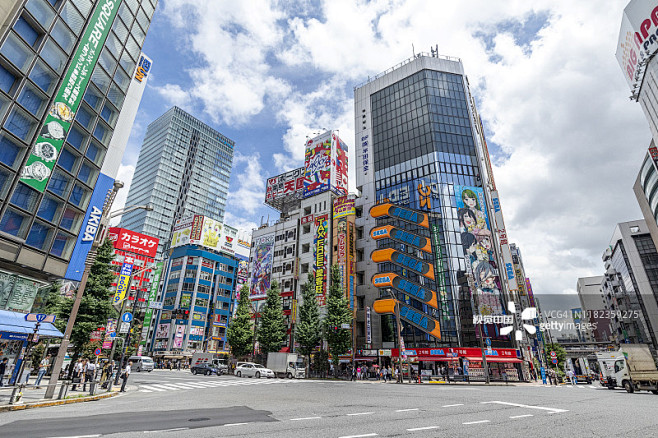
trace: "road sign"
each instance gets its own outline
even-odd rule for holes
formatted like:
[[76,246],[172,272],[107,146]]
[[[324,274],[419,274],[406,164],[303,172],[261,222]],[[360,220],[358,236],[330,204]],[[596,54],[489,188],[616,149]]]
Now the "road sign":
[[113,332],[109,334],[110,338],[115,338],[116,336],[116,332]]
[[100,348],[96,348],[94,353],[97,357],[98,356],[101,354],[101,350]]
[[119,333],[127,333],[129,332],[130,324],[125,322],[122,322],[119,329]]
[[122,315],[121,319],[124,323],[128,323],[132,321],[133,317],[132,313],[128,312],[126,312]]
[[29,313],[25,315],[25,320],[29,322],[48,323],[52,323],[56,320],[56,315],[43,314],[39,313]]
[[555,351],[551,351],[550,354],[551,357],[554,358],[556,357],[556,353]]
[[487,353],[488,355],[492,355],[493,352],[491,347],[489,347],[491,346],[487,347]]
[[149,303],[149,308],[152,309],[162,309],[164,303],[155,301]]
[[553,358],[552,361],[552,363],[556,365],[558,362],[557,358]]
[[485,341],[487,347],[491,347],[491,340],[490,338],[486,338]]
[[342,324],[341,325],[341,329],[349,329],[351,328],[350,324],[344,323]]

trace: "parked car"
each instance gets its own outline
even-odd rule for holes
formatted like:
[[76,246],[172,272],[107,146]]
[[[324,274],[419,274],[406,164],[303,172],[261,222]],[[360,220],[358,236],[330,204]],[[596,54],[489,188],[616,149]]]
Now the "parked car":
[[194,365],[190,368],[191,372],[195,375],[199,374],[210,375],[215,374],[219,375],[219,370],[215,367],[211,365],[205,363],[201,363],[201,364]]
[[128,360],[133,362],[132,369],[133,371],[138,372],[145,371],[149,372],[153,371],[154,367],[154,362],[152,358],[147,356],[131,356]]
[[235,375],[238,377],[246,376],[244,377],[254,377],[258,378],[263,377],[272,378],[276,377],[273,371],[259,364],[251,363],[243,363],[236,367],[235,371]]

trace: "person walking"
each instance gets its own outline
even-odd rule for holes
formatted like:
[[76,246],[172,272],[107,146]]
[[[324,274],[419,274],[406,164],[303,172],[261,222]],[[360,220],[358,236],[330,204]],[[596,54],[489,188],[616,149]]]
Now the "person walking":
[[567,376],[569,379],[572,385],[576,385],[573,371],[570,368],[567,372]]
[[126,366],[122,374],[121,375],[122,380],[123,380],[120,392],[125,392],[125,388],[129,377],[131,372],[131,369],[132,361],[129,361]]
[[96,365],[94,362],[88,361],[86,370],[85,371],[85,383],[83,387],[83,391],[86,391],[87,382],[89,382],[90,386],[90,390],[91,390],[91,386],[93,381],[95,377]]
[[38,389],[42,379],[47,372],[50,367],[50,361],[51,355],[47,354],[45,358],[40,362],[39,367],[37,378],[35,382],[35,385]]
[[4,386],[4,377],[6,373],[8,361],[8,357],[4,357],[0,363],[0,387]]

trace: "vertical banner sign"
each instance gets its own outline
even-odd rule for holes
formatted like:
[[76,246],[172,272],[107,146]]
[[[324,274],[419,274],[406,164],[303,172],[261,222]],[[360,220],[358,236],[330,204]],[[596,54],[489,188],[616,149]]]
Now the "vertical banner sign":
[[444,320],[450,320],[450,314],[448,306],[448,299],[446,291],[445,276],[442,257],[441,234],[438,224],[431,224],[431,237],[435,261],[435,274],[442,316]]
[[95,8],[88,25],[72,58],[61,85],[55,96],[54,102],[47,116],[27,162],[21,173],[21,181],[41,192],[45,189],[60,151],[62,147],[78,108],[118,10],[121,0],[99,0]]
[[130,286],[130,278],[132,273],[133,265],[133,261],[134,261],[132,257],[126,257],[121,269],[119,277],[117,281],[116,291],[113,300],[113,305],[119,304],[125,297],[128,290]]
[[326,214],[315,218],[315,223],[316,229],[314,250],[315,266],[315,271],[314,275],[315,279],[315,286],[316,296],[318,300],[318,304],[323,307],[326,303],[326,285],[327,281],[326,262],[326,242],[327,238],[328,218]]
[[367,331],[366,336],[366,343],[371,345],[372,341],[371,318],[371,312],[370,307],[366,307],[366,327]]
[[355,310],[354,299],[354,290],[355,260],[355,256],[354,223],[348,221],[348,269],[347,274],[349,281],[349,289],[350,305],[351,309]]
[[146,345],[146,341],[148,333],[153,317],[154,310],[148,306],[157,299],[157,293],[161,275],[163,267],[163,262],[157,262],[156,267],[149,291],[148,301],[143,323],[142,334],[142,339],[139,345]]
[[500,204],[500,200],[497,191],[492,191],[491,196],[494,212],[494,228],[499,241],[503,262],[505,265],[506,280],[510,291],[515,290],[521,286],[516,279],[514,274],[513,263],[511,252],[509,245],[503,218],[502,210]]
[[330,189],[331,181],[331,172],[332,144],[331,133],[329,132],[307,141],[305,155],[305,169],[303,198],[311,196],[324,192]]
[[106,327],[104,340],[102,346],[103,349],[108,349],[112,347],[113,338],[112,333],[116,333],[117,323],[117,319],[111,319],[108,319]]
[[253,239],[252,251],[253,257],[253,267],[250,299],[265,297],[268,289],[270,288],[270,281],[273,257],[275,238],[274,234],[264,235]]

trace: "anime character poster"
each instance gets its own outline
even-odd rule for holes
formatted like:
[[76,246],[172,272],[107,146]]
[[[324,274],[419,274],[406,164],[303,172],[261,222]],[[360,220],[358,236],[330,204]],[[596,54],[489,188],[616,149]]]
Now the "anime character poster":
[[[478,314],[483,315],[501,315],[505,313],[500,290],[500,284],[493,249],[493,238],[489,223],[483,189],[478,187],[454,186],[462,244],[468,271],[473,274],[476,288],[476,296],[478,303]],[[498,333],[485,333],[486,336],[497,336]],[[485,327],[485,332],[489,331],[492,327]]]
[[332,132],[326,132],[326,133],[308,141],[306,145],[305,160],[305,165],[304,188],[303,194],[304,198],[324,192],[330,189],[331,178],[332,140]]
[[332,133],[333,144],[332,151],[332,164],[331,185],[332,191],[341,195],[347,195],[348,191],[348,156],[347,158],[348,149],[347,145],[342,141],[336,133]]
[[273,233],[269,235],[263,236],[254,239],[252,243],[252,247],[254,251],[254,262],[252,280],[252,287],[250,297],[252,299],[266,296],[267,291],[270,287],[270,281],[274,247],[274,243],[275,237]]

